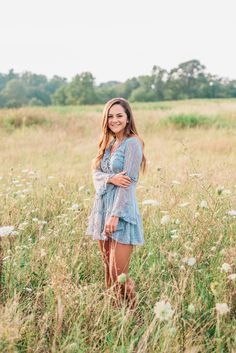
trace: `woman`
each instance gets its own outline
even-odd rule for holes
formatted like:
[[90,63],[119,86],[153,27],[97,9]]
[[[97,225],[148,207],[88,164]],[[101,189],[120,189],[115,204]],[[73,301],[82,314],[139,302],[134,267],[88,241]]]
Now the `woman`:
[[[91,213],[88,219],[88,226],[86,230],[86,235],[92,235],[94,240],[98,240],[98,244],[101,251],[105,269],[105,280],[106,288],[114,288],[118,289],[118,300],[117,304],[119,305],[120,295],[128,300],[130,307],[135,307],[136,303],[136,299],[135,286],[133,281],[128,275],[128,269],[131,256],[134,245],[140,245],[144,244],[144,236],[142,220],[140,216],[138,206],[135,195],[135,189],[139,174],[140,166],[143,172],[146,170],[146,159],[143,153],[144,143],[138,134],[131,109],[128,101],[122,98],[114,98],[107,102],[103,110],[102,129],[102,133],[100,141],[98,145],[98,153],[92,164],[93,174],[93,180],[96,191],[96,195]],[[123,277],[124,283],[121,283],[120,277]],[[125,276],[117,277],[123,273]],[[112,141],[109,141],[113,135]]]

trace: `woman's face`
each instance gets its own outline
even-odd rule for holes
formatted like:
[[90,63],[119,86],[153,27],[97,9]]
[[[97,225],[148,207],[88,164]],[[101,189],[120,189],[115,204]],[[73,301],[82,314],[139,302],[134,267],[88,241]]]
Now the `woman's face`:
[[115,104],[109,109],[108,116],[108,126],[112,132],[119,135],[124,132],[124,130],[127,124],[127,115],[123,107],[119,104]]

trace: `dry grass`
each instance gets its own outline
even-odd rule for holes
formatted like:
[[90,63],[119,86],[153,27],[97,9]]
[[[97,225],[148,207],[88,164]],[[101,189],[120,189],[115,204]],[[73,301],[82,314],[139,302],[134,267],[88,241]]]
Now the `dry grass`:
[[[236,282],[227,277],[236,272],[235,249],[235,217],[227,215],[228,210],[236,210],[236,177],[235,173],[236,157],[235,119],[236,101],[232,100],[208,101],[204,100],[133,105],[137,127],[145,143],[145,154],[148,160],[147,174],[141,174],[136,193],[145,229],[145,246],[136,248],[131,262],[130,275],[136,280],[139,297],[137,310],[132,314],[124,308],[117,310],[111,304],[112,297],[105,290],[102,260],[97,245],[84,233],[94,196],[90,167],[90,163],[95,154],[100,130],[101,106],[77,107],[23,108],[19,110],[0,110],[0,192],[1,197],[0,220],[1,225],[15,225],[16,234],[2,238],[3,259],[2,294],[0,334],[0,351],[7,352],[157,352],[169,353],[192,352],[232,352],[236,350],[235,328],[236,300]],[[199,114],[224,121],[224,128],[215,127],[187,129],[177,129],[173,126],[164,126],[159,122],[173,114]],[[154,315],[154,304],[161,299],[168,300],[175,312],[171,322],[159,322]],[[23,125],[9,130],[3,119],[10,115],[19,119],[29,116],[48,120],[50,124]],[[231,312],[221,317],[216,313],[216,303],[228,303]],[[143,205],[142,200],[153,199],[160,201],[160,206]],[[227,273],[221,270],[222,263],[231,264],[231,271]],[[161,224],[162,216],[168,213],[171,220],[165,225]],[[190,267],[186,261],[193,257],[197,263]],[[189,304],[194,304],[195,312],[191,314],[188,308]],[[72,204],[78,204],[78,209],[71,210]],[[207,208],[201,207],[201,201],[206,202]],[[218,192],[218,187],[223,185],[222,192]]]

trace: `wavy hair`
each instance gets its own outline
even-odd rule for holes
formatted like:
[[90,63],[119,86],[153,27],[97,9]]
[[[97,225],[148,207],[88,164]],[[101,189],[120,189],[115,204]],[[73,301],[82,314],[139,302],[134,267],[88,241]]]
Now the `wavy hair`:
[[[109,111],[112,106],[116,104],[120,104],[124,109],[128,119],[128,123],[125,128],[124,135],[127,137],[136,136],[140,141],[142,145],[142,152],[145,145],[143,139],[139,135],[135,123],[132,111],[128,101],[124,98],[118,97],[119,98],[114,98],[108,101],[105,105],[103,110],[102,119],[101,125],[102,131],[98,145],[98,152],[96,156],[92,161],[92,169],[99,169],[101,160],[102,159],[106,149],[110,142],[111,137],[115,138],[115,133],[111,131],[111,130],[108,126],[108,117]],[[141,164],[141,171],[145,173],[147,161],[143,151],[143,153]]]

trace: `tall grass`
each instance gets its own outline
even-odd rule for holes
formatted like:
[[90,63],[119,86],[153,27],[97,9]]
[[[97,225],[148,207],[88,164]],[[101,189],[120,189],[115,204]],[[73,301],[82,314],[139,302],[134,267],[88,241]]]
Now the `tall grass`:
[[[138,295],[138,308],[132,313],[124,307],[115,310],[112,304],[112,294],[105,290],[103,266],[98,246],[90,237],[84,235],[88,217],[94,198],[94,191],[90,169],[90,162],[96,151],[96,141],[100,133],[99,121],[102,114],[91,107],[84,111],[75,106],[59,114],[56,108],[33,110],[53,123],[48,125],[38,125],[36,129],[19,127],[10,132],[2,125],[0,132],[0,192],[1,198],[0,225],[15,225],[15,233],[1,238],[3,268],[0,313],[0,352],[171,352],[234,352],[236,348],[236,282],[231,275],[236,272],[235,234],[236,230],[235,217],[228,212],[236,209],[235,156],[236,143],[234,130],[214,127],[191,129],[177,129],[172,126],[160,126],[159,121],[172,114],[189,114],[194,112],[211,117],[219,114],[231,123],[236,102],[229,101],[201,102],[171,102],[171,110],[147,109],[147,105],[134,110],[138,129],[145,142],[145,153],[148,160],[148,169],[146,175],[140,174],[136,195],[143,220],[145,233],[145,245],[134,249],[129,273],[136,283]],[[174,311],[173,319],[161,322],[155,315],[154,306],[160,299],[169,302]],[[215,307],[220,303],[226,303],[231,311],[221,316]],[[160,205],[145,204],[144,200],[158,200]],[[32,108],[24,108],[24,114],[32,114]],[[163,222],[164,215],[169,215],[169,221]],[[0,118],[4,118],[6,111],[1,111]],[[15,109],[11,114],[23,114]]]

